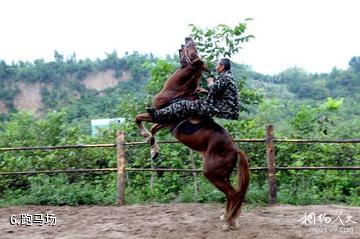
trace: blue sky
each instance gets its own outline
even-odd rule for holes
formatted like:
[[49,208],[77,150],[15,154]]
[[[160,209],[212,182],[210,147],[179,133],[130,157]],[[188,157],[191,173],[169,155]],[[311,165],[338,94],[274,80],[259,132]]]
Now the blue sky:
[[91,58],[104,58],[106,53],[115,50],[121,55],[125,52],[137,51],[141,53],[152,53],[161,57],[174,54],[183,40],[190,32],[188,24],[192,23],[202,28],[211,27],[221,23],[233,26],[249,17],[255,19],[248,26],[248,33],[255,35],[255,39],[244,45],[244,49],[232,57],[234,61],[250,65],[258,72],[274,74],[293,66],[301,67],[310,72],[329,72],[334,67],[346,69],[351,56],[360,56],[360,34],[358,27],[360,20],[360,0],[270,0],[227,0],[218,1],[210,0],[200,0],[196,1],[134,0],[128,1],[112,0],[2,0],[0,3],[0,28],[2,32],[0,40],[0,58],[8,62],[23,60],[31,61],[37,58],[52,60],[55,49],[68,56],[75,52],[78,59]]

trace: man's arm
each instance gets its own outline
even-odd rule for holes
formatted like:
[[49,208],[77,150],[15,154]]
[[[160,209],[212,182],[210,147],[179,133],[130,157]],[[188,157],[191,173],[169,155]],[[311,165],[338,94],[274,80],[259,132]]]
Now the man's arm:
[[226,82],[220,77],[219,77],[216,79],[215,79],[211,77],[207,79],[207,81],[209,89],[209,95],[218,95],[226,86]]

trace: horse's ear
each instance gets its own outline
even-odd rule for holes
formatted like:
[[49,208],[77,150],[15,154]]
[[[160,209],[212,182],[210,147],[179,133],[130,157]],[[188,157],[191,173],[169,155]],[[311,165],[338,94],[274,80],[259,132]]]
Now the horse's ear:
[[181,49],[179,49],[179,58],[181,59],[183,52],[183,48],[184,50],[185,45],[182,44],[181,47]]
[[189,41],[193,39],[189,36],[185,38],[185,42],[187,43]]

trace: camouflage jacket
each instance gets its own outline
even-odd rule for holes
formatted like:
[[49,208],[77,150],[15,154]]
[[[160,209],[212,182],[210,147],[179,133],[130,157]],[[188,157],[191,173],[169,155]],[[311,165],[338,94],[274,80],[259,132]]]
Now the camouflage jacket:
[[237,87],[231,71],[225,71],[227,72],[220,73],[218,77],[214,80],[213,84],[209,85],[209,91],[208,96],[206,101],[210,111],[212,112],[211,116],[228,119],[238,119],[239,115],[239,100]]

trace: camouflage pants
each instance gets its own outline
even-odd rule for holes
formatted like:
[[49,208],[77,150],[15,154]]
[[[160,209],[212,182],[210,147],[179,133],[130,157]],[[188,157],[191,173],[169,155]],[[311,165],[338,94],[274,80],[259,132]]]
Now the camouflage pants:
[[201,100],[190,101],[188,100],[182,100],[177,102],[176,102],[164,108],[156,110],[156,117],[161,120],[165,122],[170,122],[179,121],[186,118],[194,116],[198,116],[200,115],[213,117],[213,109],[209,103],[205,101]]

